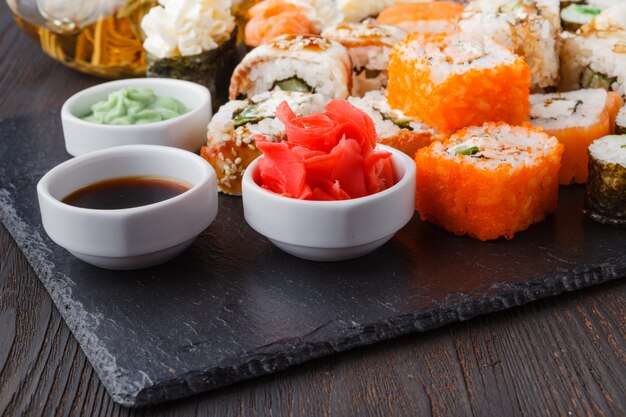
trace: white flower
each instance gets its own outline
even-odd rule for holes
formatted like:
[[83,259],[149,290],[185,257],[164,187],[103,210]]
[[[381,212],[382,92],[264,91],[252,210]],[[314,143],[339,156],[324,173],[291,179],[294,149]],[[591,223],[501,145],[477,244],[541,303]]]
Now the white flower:
[[229,39],[235,26],[234,19],[230,12],[230,0],[159,0],[160,5],[153,8],[144,16],[141,25],[146,35],[144,47],[150,54],[158,58],[195,55],[216,48],[223,42]]

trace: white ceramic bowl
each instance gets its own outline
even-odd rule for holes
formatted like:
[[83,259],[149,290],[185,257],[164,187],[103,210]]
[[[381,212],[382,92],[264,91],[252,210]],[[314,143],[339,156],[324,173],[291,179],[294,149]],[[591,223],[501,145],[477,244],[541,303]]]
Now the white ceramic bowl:
[[288,253],[301,258],[318,261],[335,261],[351,259],[365,255],[383,245],[413,217],[415,210],[415,165],[413,160],[402,152],[386,146],[378,145],[378,149],[392,152],[392,162],[397,183],[391,188],[369,196],[350,200],[338,201],[307,201],[283,197],[262,188],[257,183],[258,179],[257,166],[259,158],[252,162],[245,171],[242,181],[242,195],[245,219],[252,228],[266,237],[279,248]]
[[[51,239],[83,261],[107,269],[137,269],[155,265],[173,258],[189,246],[193,241],[214,219],[218,211],[217,180],[213,168],[196,154],[175,148],[151,145],[128,145],[89,153],[69,160],[57,166],[44,175],[37,185],[38,200],[44,228]],[[108,179],[129,176],[156,176],[177,179],[193,186],[188,191],[169,199],[152,204],[126,209],[106,210],[79,208],[60,201],[74,191],[91,184]]]
[[[108,82],[88,88],[73,95],[62,105],[61,116],[66,149],[69,154],[75,156],[110,147],[133,144],[146,144],[170,146],[195,152],[206,142],[206,130],[212,115],[211,108],[211,95],[207,88],[198,84],[182,80],[161,78],[139,78]],[[104,125],[85,121],[80,118],[90,113],[93,104],[107,99],[109,93],[128,87],[151,88],[156,95],[172,97],[181,101],[190,111],[184,114],[168,120],[158,122],[133,125]]]

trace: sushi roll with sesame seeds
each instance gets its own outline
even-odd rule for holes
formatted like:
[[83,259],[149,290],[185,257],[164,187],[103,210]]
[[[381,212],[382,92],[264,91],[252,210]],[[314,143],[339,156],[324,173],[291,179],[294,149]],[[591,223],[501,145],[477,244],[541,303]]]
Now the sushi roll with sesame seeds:
[[377,142],[400,150],[413,159],[418,149],[428,145],[435,140],[441,140],[445,138],[434,129],[428,126],[416,119],[408,116],[400,110],[392,108],[389,104],[384,91],[370,91],[362,97],[349,97],[349,102],[370,116],[376,127],[377,138]]
[[615,91],[626,98],[626,2],[606,9],[589,22],[581,27],[576,33],[564,32],[562,36],[562,46],[560,56],[560,73],[559,90],[564,92],[581,88],[603,88],[610,91]]
[[284,91],[262,93],[246,100],[234,100],[224,104],[213,117],[208,127],[207,144],[201,148],[201,156],[207,160],[215,169],[218,180],[218,189],[224,193],[234,195],[241,195],[241,181],[244,171],[251,162],[261,155],[261,151],[255,147],[255,135],[263,135],[270,141],[280,141],[285,139],[284,126],[282,122],[276,118],[275,113],[276,109],[281,102],[286,101],[296,114],[300,116],[323,112],[328,99],[320,94],[314,94]]
[[352,63],[346,48],[339,43],[321,36],[309,34],[310,35],[283,35],[257,47],[247,54],[233,72],[230,83],[229,96],[231,100],[242,100],[267,91],[281,90],[324,94],[329,97],[346,99],[350,94],[352,78]]
[[605,224],[626,228],[626,135],[613,135],[598,139],[589,146],[589,179],[586,186],[585,213],[595,220]]
[[363,96],[367,91],[376,90],[386,87],[388,78],[387,74],[388,58],[394,44],[407,35],[405,31],[399,27],[371,22],[362,23],[344,23],[326,28],[321,35],[340,43],[346,48],[350,56],[352,64],[352,87],[351,96]]
[[467,35],[479,38],[486,36],[491,38],[523,57],[531,69],[531,91],[541,93],[544,89],[556,86],[559,74],[559,47],[558,36],[561,30],[558,0],[475,0],[470,2],[462,14],[458,25],[461,31]]
[[502,123],[487,123],[479,127],[471,127],[457,132],[444,143],[438,141],[418,151],[415,158],[417,170],[416,181],[416,208],[422,218],[459,235],[468,235],[484,241],[502,237],[509,239],[516,233],[543,219],[557,208],[558,174],[563,146],[557,139],[529,125],[513,126]]

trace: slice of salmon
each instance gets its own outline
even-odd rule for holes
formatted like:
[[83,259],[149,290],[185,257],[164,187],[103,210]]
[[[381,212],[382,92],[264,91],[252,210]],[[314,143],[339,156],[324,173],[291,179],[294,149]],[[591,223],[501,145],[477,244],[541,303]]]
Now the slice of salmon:
[[297,5],[280,0],[266,0],[257,4],[249,9],[249,13],[250,19],[245,27],[245,43],[250,46],[257,46],[278,36],[285,34],[303,34],[314,33],[313,25],[303,13]]
[[396,3],[382,11],[376,19],[378,23],[396,25],[404,27],[403,23],[407,22],[430,21],[445,21],[454,22],[459,18],[461,13],[464,9],[463,5],[457,3],[445,1],[437,1],[435,2],[411,3]]

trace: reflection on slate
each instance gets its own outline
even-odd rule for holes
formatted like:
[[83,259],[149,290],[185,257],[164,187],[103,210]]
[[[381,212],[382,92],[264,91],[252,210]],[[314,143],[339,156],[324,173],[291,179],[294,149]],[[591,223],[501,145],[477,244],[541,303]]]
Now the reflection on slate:
[[558,213],[508,241],[482,242],[452,235],[420,220],[416,217],[386,245],[365,258],[337,263],[316,263],[297,259],[281,252],[245,224],[239,198],[221,196],[218,218],[185,253],[165,265],[141,271],[119,272],[97,269],[79,261],[49,240],[41,225],[36,198],[36,183],[47,170],[70,157],[64,149],[59,117],[54,113],[0,121],[0,218],[16,240],[72,330],[114,400],[127,406],[141,406],[181,397],[282,369],[304,361],[415,331],[421,331],[551,295],[626,276],[626,232],[596,223],[581,214],[583,187],[562,188]]

